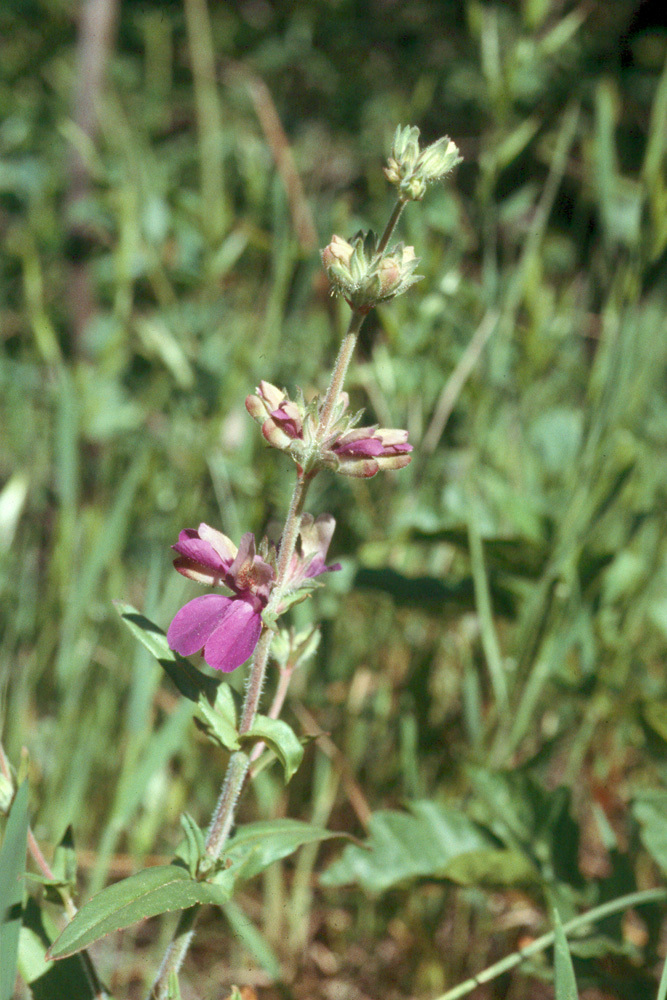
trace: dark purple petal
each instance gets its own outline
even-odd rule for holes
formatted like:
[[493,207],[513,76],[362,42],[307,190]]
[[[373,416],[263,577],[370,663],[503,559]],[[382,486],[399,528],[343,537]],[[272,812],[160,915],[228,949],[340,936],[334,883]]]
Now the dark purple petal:
[[184,656],[190,655],[201,649],[229,612],[234,599],[216,594],[210,594],[195,598],[178,611],[167,630],[167,637],[170,648]]
[[298,420],[281,407],[271,412],[270,417],[288,437],[294,439],[302,437],[302,429]]
[[385,451],[384,446],[380,438],[367,437],[341,444],[337,443],[333,448],[334,452],[339,456],[377,457]]
[[212,572],[215,576],[223,576],[229,567],[230,563],[222,560],[210,543],[201,539],[196,531],[189,529],[185,531],[181,531],[178,542],[171,547],[185,558]]
[[326,565],[324,560],[321,556],[316,556],[309,565],[305,575],[306,578],[313,578],[327,572],[338,571],[342,568],[340,563],[333,564],[329,566]]
[[230,672],[247,660],[256,647],[262,627],[261,615],[255,610],[252,604],[242,599],[236,598],[231,601],[232,606],[206,643],[204,651],[204,659],[213,669]]

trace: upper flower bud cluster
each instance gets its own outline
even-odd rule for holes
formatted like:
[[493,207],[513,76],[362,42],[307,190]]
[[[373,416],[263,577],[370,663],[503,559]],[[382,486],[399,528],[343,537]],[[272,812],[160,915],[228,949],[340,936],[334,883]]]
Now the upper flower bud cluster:
[[402,468],[410,462],[412,449],[406,430],[357,426],[361,413],[353,416],[346,413],[350,398],[343,392],[339,394],[330,429],[323,441],[319,438],[319,413],[320,401],[317,397],[308,403],[301,399],[297,402],[290,400],[286,394],[268,382],[262,381],[254,394],[246,398],[247,411],[262,425],[262,434],[272,446],[290,453],[302,471],[311,477],[324,467],[348,476],[368,479],[380,471]]
[[350,306],[357,312],[366,314],[376,305],[404,292],[421,277],[413,274],[419,262],[412,247],[399,244],[390,251],[383,254],[378,253],[375,234],[370,233],[358,233],[351,243],[336,235],[332,237],[330,244],[321,251],[322,263],[333,289],[342,293]]
[[427,185],[432,182],[443,179],[462,159],[455,144],[447,135],[421,150],[419,143],[419,129],[415,126],[398,126],[394,137],[391,154],[384,172],[388,180],[398,188],[399,196],[402,201],[419,200],[424,196]]

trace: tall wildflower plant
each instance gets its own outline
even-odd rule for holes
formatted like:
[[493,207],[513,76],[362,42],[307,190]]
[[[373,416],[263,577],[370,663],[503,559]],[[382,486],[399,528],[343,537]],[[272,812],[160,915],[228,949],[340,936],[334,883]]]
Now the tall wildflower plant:
[[[375,306],[407,291],[419,278],[414,247],[390,241],[406,203],[423,199],[430,184],[445,179],[461,159],[456,145],[447,136],[422,148],[417,127],[398,127],[384,174],[397,191],[397,201],[382,236],[364,231],[348,240],[335,234],[320,255],[333,293],[344,296],[352,313],[324,394],[308,400],[298,391],[294,396],[264,379],[246,399],[246,408],[270,446],[290,454],[295,464],[295,485],[278,547],[245,533],[237,544],[207,523],[183,530],[175,544],[175,570],[209,589],[178,610],[165,635],[128,605],[120,608],[128,625],[160,661],[184,695],[197,703],[197,721],[214,742],[231,751],[219,798],[206,834],[187,815],[183,817],[184,839],[173,864],[151,868],[104,890],[81,908],[52,947],[50,957],[61,958],[80,952],[97,937],[145,917],[177,908],[183,912],[156,978],[150,995],[158,1000],[178,995],[177,976],[192,939],[200,905],[228,901],[238,883],[305,843],[326,837],[327,833],[293,821],[276,822],[268,829],[252,823],[231,837],[237,805],[252,762],[267,745],[279,758],[289,779],[300,763],[302,748],[293,731],[278,718],[293,669],[317,648],[317,630],[299,634],[278,624],[285,612],[321,585],[326,574],[340,568],[325,561],[336,523],[330,514],[305,511],[310,483],[321,473],[367,478],[384,471],[398,470],[410,463],[412,450],[406,430],[363,425],[363,412],[351,413],[344,383],[364,319]],[[227,674],[249,661],[244,702],[238,712],[229,687],[200,672],[184,658],[200,652],[209,667]],[[269,658],[277,663],[281,679],[267,716],[258,712]]]

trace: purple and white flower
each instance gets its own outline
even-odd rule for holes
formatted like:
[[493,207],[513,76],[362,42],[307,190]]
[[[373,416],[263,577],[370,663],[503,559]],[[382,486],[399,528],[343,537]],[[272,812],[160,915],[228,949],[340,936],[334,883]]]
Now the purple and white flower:
[[251,656],[258,642],[262,627],[262,612],[267,605],[274,576],[274,568],[256,554],[254,536],[250,533],[243,534],[238,548],[224,535],[202,522],[197,530],[188,529],[181,532],[178,541],[173,547],[179,556],[174,563],[175,568],[186,577],[210,586],[225,585],[234,595],[210,594],[195,598],[178,611],[167,631],[167,638],[171,649],[184,656],[203,650],[204,659],[212,668],[226,672],[232,671]]
[[365,428],[355,428],[340,436],[331,447],[330,452],[334,459],[336,472],[353,477],[369,478],[381,471],[400,469],[408,465],[411,460],[412,445],[408,443],[408,434],[406,430],[369,427]]

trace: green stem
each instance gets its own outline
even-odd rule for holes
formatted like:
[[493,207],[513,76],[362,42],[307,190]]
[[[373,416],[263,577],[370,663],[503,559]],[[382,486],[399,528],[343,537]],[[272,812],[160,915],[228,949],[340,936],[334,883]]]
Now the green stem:
[[389,219],[379,243],[377,250],[378,255],[383,254],[386,249],[394,229],[406,204],[403,200],[399,199],[396,204]]
[[347,333],[342,343],[335,363],[330,382],[320,414],[320,418],[318,436],[320,441],[324,441],[329,431],[334,407],[343,385],[348,368],[356,346],[358,335],[366,315],[359,312],[353,312],[349,322]]
[[[479,986],[492,980],[522,963],[526,959],[544,950],[554,944],[556,934],[552,931],[541,936],[530,944],[441,995],[435,1000],[456,1000],[470,993]],[[667,898],[667,889],[652,889],[629,894],[604,904],[574,918],[563,925],[563,931],[568,934],[615,913],[628,908],[653,902],[657,902]]]

